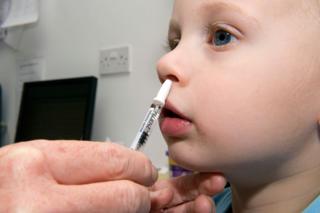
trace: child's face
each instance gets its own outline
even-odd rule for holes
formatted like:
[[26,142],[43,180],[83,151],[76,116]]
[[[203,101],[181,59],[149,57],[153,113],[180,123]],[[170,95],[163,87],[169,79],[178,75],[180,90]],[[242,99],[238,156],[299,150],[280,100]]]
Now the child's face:
[[173,49],[158,62],[158,72],[161,79],[170,78],[175,80],[166,106],[177,113],[181,113],[179,117],[170,114],[168,109],[164,109],[164,116],[160,119],[162,132],[168,143],[171,156],[177,161],[186,167],[200,171],[218,170],[224,172],[263,165],[272,167],[296,155],[307,143],[317,139],[317,120],[320,114],[320,24],[316,1],[292,0],[176,0],[169,35],[169,43]]

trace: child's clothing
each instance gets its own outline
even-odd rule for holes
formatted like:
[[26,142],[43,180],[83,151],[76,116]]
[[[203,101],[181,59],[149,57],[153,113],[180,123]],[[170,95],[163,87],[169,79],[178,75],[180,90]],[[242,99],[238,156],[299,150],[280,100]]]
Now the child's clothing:
[[[219,213],[232,213],[232,194],[230,186],[223,191],[223,192],[218,195],[214,197],[214,201],[216,206],[216,212]],[[309,205],[302,213],[320,213],[320,195],[318,195],[318,197],[312,202]]]

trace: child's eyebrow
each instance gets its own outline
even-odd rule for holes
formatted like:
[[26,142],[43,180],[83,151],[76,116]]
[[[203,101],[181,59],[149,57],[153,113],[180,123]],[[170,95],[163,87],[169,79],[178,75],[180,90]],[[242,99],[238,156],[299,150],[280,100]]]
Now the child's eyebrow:
[[229,0],[205,0],[200,6],[200,11],[203,11],[208,14],[217,14],[225,12],[232,12],[238,14],[242,17],[247,19],[250,22],[252,22],[252,24],[259,26],[259,24],[258,20],[254,17],[251,16],[246,12],[239,6]]
[[242,9],[238,6],[230,1],[216,0],[205,0],[207,1],[202,1],[204,2],[200,5],[200,9],[203,10],[213,10],[217,11],[224,10],[232,10],[240,13],[244,13]]
[[[242,9],[242,8],[231,1],[227,0],[206,0],[200,4],[199,9],[200,13],[205,14],[209,17],[227,12],[232,12],[232,14],[236,15],[238,21],[242,21],[247,23],[247,25],[251,27],[253,29],[258,29],[261,27],[258,20],[254,17],[250,15]],[[168,35],[168,39],[169,41],[171,37],[176,37],[177,35],[175,34],[180,34],[180,26],[178,21],[173,18],[170,21]]]

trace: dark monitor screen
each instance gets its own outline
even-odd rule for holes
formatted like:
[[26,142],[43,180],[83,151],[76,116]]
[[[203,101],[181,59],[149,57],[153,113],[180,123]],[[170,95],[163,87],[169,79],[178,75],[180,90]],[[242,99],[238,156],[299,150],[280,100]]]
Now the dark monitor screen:
[[23,89],[15,141],[17,142],[38,139],[48,139],[52,140],[61,139],[72,140],[70,139],[81,140],[90,140],[93,117],[97,80],[95,77],[84,77],[80,78],[33,82],[25,83]]

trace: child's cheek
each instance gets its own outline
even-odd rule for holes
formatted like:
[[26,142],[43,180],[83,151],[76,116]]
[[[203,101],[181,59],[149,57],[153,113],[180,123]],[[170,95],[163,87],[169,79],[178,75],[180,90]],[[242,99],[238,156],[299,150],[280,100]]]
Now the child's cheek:
[[[292,61],[284,57],[280,64],[278,61],[269,62],[269,66],[261,66],[259,70],[255,70],[256,65],[252,63],[251,71],[249,66],[242,66],[243,70],[242,74],[226,75],[215,75],[215,78],[203,78],[211,81],[204,84],[212,86],[205,89],[200,86],[197,88],[203,88],[203,91],[198,91],[197,99],[199,104],[195,116],[195,124],[199,130],[198,135],[199,140],[193,141],[199,144],[199,152],[203,153],[208,150],[206,154],[202,155],[214,159],[214,153],[231,156],[234,159],[238,160],[248,153],[255,153],[252,158],[261,158],[274,155],[279,150],[287,149],[291,150],[299,146],[294,142],[303,141],[312,130],[313,123],[311,121],[316,112],[305,112],[313,99],[306,98],[305,94],[310,90],[309,84],[315,84],[309,81],[301,84],[303,77],[297,73],[301,72],[301,65],[292,63]],[[264,61],[255,60],[256,64],[264,64]],[[210,148],[200,145],[206,142]],[[205,150],[200,150],[201,147],[205,147]],[[296,88],[297,84],[301,87]]]

